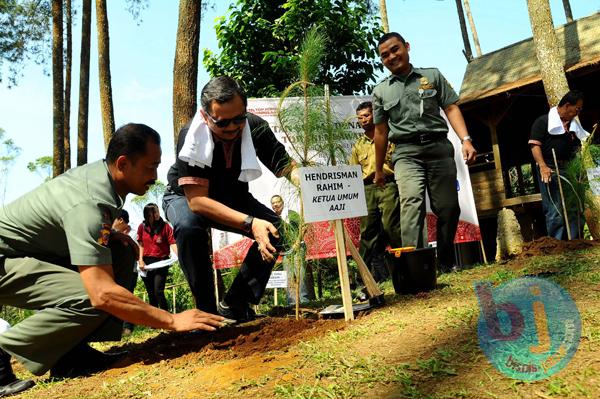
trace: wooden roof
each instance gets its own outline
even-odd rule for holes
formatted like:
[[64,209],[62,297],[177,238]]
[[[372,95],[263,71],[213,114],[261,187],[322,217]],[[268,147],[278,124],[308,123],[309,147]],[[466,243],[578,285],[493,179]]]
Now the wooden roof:
[[[463,104],[488,97],[542,80],[532,38],[530,38],[484,55],[471,61],[467,66],[460,92],[459,104]],[[562,56],[565,60],[565,68],[567,72],[573,71],[589,65],[600,63],[600,12],[564,25],[555,30]]]

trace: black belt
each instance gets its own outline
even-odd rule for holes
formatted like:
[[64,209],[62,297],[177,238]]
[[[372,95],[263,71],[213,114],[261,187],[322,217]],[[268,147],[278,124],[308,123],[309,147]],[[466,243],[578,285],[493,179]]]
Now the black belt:
[[423,133],[406,139],[402,139],[398,140],[395,144],[417,144],[421,145],[445,139],[447,136],[446,134],[434,133]]
[[[385,178],[385,182],[388,183],[393,182],[395,181],[395,177],[392,173],[392,175],[387,175]],[[363,180],[363,182],[365,186],[369,185],[374,184],[373,178],[367,178]]]

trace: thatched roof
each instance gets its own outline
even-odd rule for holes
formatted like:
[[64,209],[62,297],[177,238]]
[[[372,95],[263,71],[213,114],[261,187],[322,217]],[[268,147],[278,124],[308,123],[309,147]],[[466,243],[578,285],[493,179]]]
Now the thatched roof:
[[[461,87],[459,103],[464,104],[536,82],[541,80],[540,71],[532,37],[474,59],[468,64]],[[561,54],[566,60],[565,64],[567,72],[576,70],[589,65],[600,63],[600,13],[596,13],[564,25],[556,29],[557,36]]]

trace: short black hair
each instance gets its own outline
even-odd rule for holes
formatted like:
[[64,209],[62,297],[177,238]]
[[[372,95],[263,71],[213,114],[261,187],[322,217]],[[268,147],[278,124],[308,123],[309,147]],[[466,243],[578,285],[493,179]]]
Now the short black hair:
[[402,44],[406,45],[406,42],[404,38],[399,33],[395,32],[388,32],[381,36],[378,42],[378,46],[385,42],[386,41],[394,37],[399,39],[402,43]]
[[584,95],[582,91],[578,90],[571,90],[565,94],[561,99],[558,105],[558,106],[562,106],[566,104],[568,104],[575,105],[579,100],[583,100],[584,99]]
[[144,124],[129,123],[116,130],[109,143],[106,156],[106,161],[113,165],[119,157],[123,155],[133,160],[145,155],[148,141],[151,141],[160,146],[160,136],[155,130]]
[[271,201],[275,198],[279,198],[283,203],[283,199],[281,195],[277,194],[276,194],[271,197]]
[[245,106],[247,106],[247,97],[245,92],[238,82],[234,79],[228,76],[220,76],[211,79],[203,88],[201,94],[201,104],[202,108],[205,112],[209,112],[213,101],[215,101],[220,104],[231,101],[236,96],[240,96]]
[[368,109],[372,110],[373,109],[372,102],[370,101],[364,101],[366,102],[362,102],[357,106],[356,111],[357,112],[358,112],[364,109]]
[[117,218],[123,219],[123,220],[125,223],[129,223],[129,214],[127,210],[123,209],[121,209]]

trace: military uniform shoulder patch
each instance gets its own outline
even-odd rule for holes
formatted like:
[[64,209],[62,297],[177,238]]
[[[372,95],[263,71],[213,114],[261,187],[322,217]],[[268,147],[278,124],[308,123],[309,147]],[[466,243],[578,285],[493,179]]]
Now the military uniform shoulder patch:
[[111,227],[109,224],[103,223],[99,233],[100,233],[100,235],[97,240],[98,244],[102,245],[103,246],[108,246],[111,232]]

